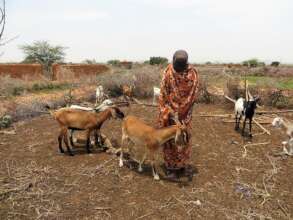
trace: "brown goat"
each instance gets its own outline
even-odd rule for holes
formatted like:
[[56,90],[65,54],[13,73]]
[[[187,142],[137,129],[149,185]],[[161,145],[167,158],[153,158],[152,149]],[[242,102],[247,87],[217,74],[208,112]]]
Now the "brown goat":
[[122,86],[122,91],[124,99],[128,101],[131,100],[132,100],[133,95],[133,91],[134,87],[133,86],[123,85]]
[[69,108],[62,108],[56,111],[52,114],[59,124],[60,128],[60,132],[58,137],[59,149],[61,153],[65,153],[62,147],[62,140],[64,139],[65,144],[67,148],[68,153],[72,156],[74,155],[71,150],[68,143],[68,139],[67,135],[68,129],[79,130],[87,130],[87,137],[86,148],[88,153],[90,153],[89,144],[90,146],[90,138],[91,132],[95,130],[95,135],[96,141],[100,133],[100,129],[104,122],[112,117],[115,118],[124,118],[124,114],[119,108],[115,107],[111,107],[103,111],[98,113],[85,111]]
[[143,156],[139,162],[139,166],[138,171],[141,172],[142,170],[142,165],[148,155],[151,162],[153,176],[155,180],[160,180],[159,176],[156,171],[155,158],[155,154],[162,145],[171,139],[175,139],[175,144],[181,144],[186,145],[187,141],[187,129],[185,125],[178,122],[177,120],[176,124],[168,127],[157,129],[154,128],[145,124],[146,123],[134,116],[127,116],[122,123],[122,144],[119,165],[121,168],[123,165],[123,152],[125,147],[125,142],[130,140],[134,143],[134,147],[138,147],[143,148],[144,152],[143,151]]

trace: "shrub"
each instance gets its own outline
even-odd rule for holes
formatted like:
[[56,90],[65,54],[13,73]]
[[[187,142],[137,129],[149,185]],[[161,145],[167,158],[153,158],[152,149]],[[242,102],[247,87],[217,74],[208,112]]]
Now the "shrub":
[[160,71],[161,71],[159,67],[151,66],[144,66],[139,68],[134,68],[130,70],[125,70],[118,72],[114,74],[99,76],[98,78],[99,82],[104,88],[107,94],[112,97],[117,97],[122,95],[122,85],[134,86],[134,90],[133,92],[135,97],[141,98],[145,98],[153,96],[153,86],[159,86],[160,80]]
[[281,90],[274,90],[270,92],[268,96],[268,105],[273,107],[280,108],[285,108],[289,106],[289,98],[283,95]]
[[115,66],[118,66],[120,62],[120,61],[116,59],[114,60],[109,60],[107,63],[107,64]]
[[273,61],[271,64],[271,66],[278,67],[280,64],[280,62],[278,61]]
[[256,59],[249,59],[251,60],[244,61],[243,64],[245,66],[251,67],[255,67],[259,66],[259,61]]
[[150,57],[149,63],[151,64],[149,65],[161,65],[161,64],[163,65],[168,63],[168,59],[163,57]]
[[0,129],[3,128],[8,128],[12,123],[12,117],[9,115],[4,115],[4,116],[0,118]]

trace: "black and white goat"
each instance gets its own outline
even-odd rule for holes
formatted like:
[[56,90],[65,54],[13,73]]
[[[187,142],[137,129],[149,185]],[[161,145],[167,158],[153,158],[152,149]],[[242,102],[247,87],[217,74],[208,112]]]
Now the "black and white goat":
[[247,101],[246,102],[244,98],[239,98],[235,103],[235,130],[239,130],[239,126],[242,116],[244,116],[243,126],[242,131],[242,136],[244,136],[244,134],[247,118],[249,121],[249,136],[252,137],[252,122],[255,111],[255,110],[257,107],[257,102],[261,99],[258,97],[252,97]]

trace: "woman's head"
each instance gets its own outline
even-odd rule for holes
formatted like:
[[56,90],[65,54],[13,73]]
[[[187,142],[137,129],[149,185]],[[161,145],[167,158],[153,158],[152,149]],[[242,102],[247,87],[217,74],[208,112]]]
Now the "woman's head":
[[173,67],[176,72],[182,72],[186,70],[188,66],[188,55],[186,51],[183,50],[179,50],[175,52],[173,56]]

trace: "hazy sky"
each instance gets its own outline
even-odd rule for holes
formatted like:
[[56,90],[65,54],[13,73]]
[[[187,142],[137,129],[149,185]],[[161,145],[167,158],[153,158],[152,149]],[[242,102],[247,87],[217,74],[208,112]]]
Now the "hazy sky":
[[238,62],[250,58],[258,58],[265,61],[277,60],[288,63],[293,63],[293,0],[287,0],[155,0],[84,0],[80,1],[70,0],[7,0],[7,24],[5,36],[7,38],[19,35],[17,39],[0,49],[5,52],[0,61],[20,61],[24,58],[22,52],[18,49],[19,45],[39,40],[47,40],[53,44],[58,44],[68,47],[66,61],[79,62],[87,58],[99,61],[106,61],[110,59],[114,59],[143,61],[152,56],[164,56],[170,58],[176,49],[187,49],[191,61],[196,62],[213,61]]

